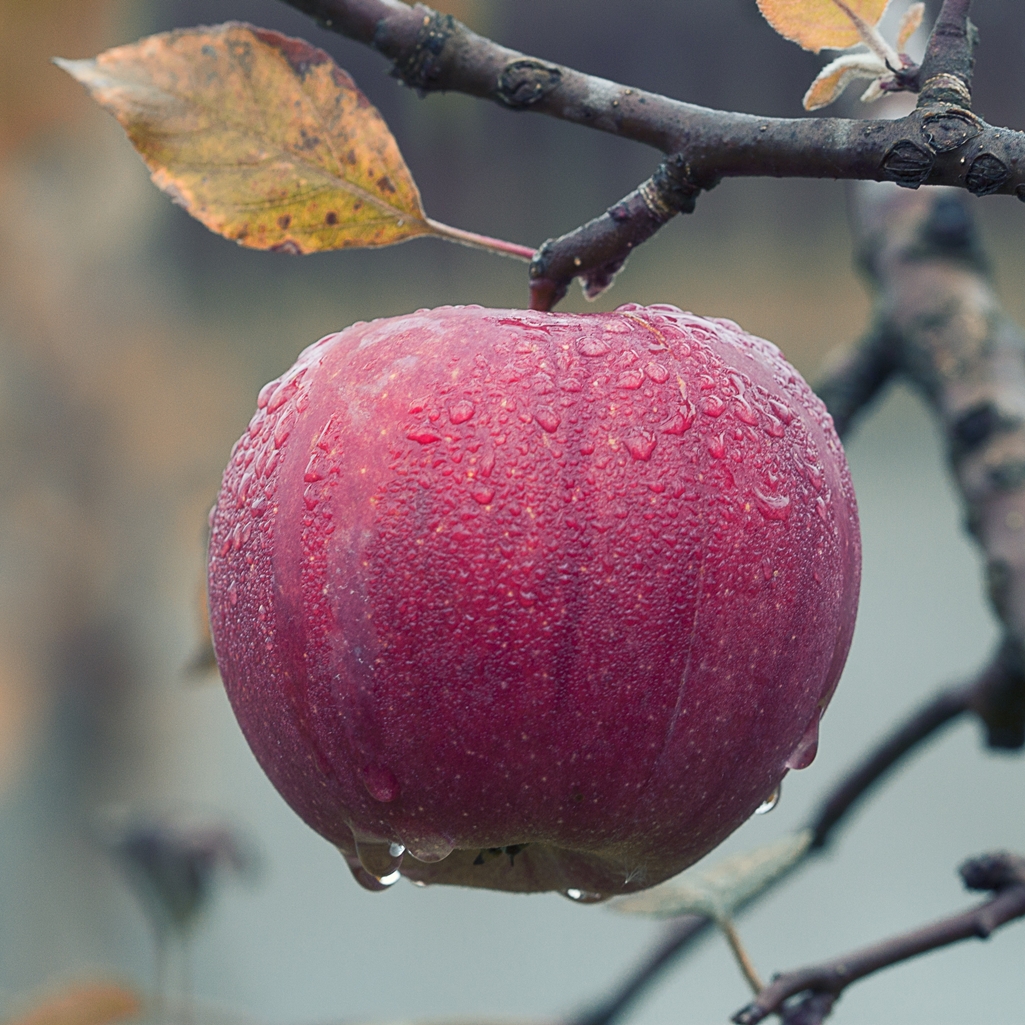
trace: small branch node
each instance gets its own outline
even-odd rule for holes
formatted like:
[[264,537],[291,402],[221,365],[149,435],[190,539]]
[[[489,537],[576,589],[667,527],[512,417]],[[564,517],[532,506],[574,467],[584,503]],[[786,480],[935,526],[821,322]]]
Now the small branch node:
[[968,17],[972,0],[945,0],[931,34],[921,68],[920,77],[923,83],[918,104],[919,108],[944,103],[966,108],[971,107],[971,85],[974,67],[974,50],[978,40],[978,33]]
[[966,82],[961,78],[954,74],[944,72],[934,75],[921,85],[919,106],[938,104],[950,104],[954,106],[970,109],[972,100],[971,92]]
[[395,59],[391,74],[409,87],[415,89],[422,98],[430,90],[441,73],[440,56],[450,38],[460,25],[453,16],[441,13],[422,5],[417,5],[416,12],[422,14],[422,23],[414,45],[408,52]]
[[1010,886],[1025,885],[1025,859],[1009,852],[998,852],[972,858],[963,863],[958,870],[966,887],[971,890],[1000,892]]
[[540,102],[558,87],[562,79],[562,70],[558,67],[533,58],[521,58],[510,62],[504,67],[498,81],[496,96],[504,105],[517,110],[525,110]]

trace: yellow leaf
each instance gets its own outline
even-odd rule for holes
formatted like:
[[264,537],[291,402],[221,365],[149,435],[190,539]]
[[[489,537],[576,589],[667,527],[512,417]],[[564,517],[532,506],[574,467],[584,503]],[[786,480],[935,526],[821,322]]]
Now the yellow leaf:
[[903,16],[898,33],[896,50],[903,53],[908,42],[920,26],[923,20],[926,5],[922,2],[916,2],[909,7]]
[[809,111],[824,107],[835,101],[852,81],[860,79],[876,79],[887,74],[887,69],[881,60],[870,54],[859,53],[841,56],[823,68],[804,96],[803,105]]
[[814,0],[757,0],[760,11],[778,33],[808,50],[818,52],[823,49],[845,49],[863,41],[862,36],[847,10],[870,25],[877,26],[890,0]]
[[350,78],[326,53],[305,42],[241,23],[158,34],[105,52],[93,60],[57,61],[118,119],[150,168],[154,182],[208,228],[247,247],[303,253],[351,247],[384,246],[436,231],[425,217],[418,190],[386,123]]
[[77,984],[44,998],[30,1010],[8,1022],[8,1025],[110,1025],[115,1022],[138,1017],[142,1010],[141,1002],[136,994],[117,985],[109,983],[98,982]]

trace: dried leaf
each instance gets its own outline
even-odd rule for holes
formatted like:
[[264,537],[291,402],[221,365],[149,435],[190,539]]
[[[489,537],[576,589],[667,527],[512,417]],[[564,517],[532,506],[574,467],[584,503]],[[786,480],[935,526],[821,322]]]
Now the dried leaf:
[[6,1025],[108,1025],[113,1022],[139,1017],[143,1008],[139,997],[131,991],[112,983],[80,983],[44,998],[31,1009],[9,1021]]
[[918,29],[923,20],[926,5],[922,2],[915,2],[904,13],[899,29],[897,39],[897,50],[903,53],[910,39]]
[[833,0],[757,0],[760,11],[778,33],[808,50],[818,52],[823,49],[845,49],[864,41],[861,34],[844,7],[871,26],[877,26],[890,0],[842,0],[841,4]]
[[673,917],[685,914],[699,914],[718,921],[728,920],[739,909],[799,863],[810,847],[813,836],[812,830],[805,830],[745,853],[726,858],[707,869],[692,869],[675,878],[646,891],[612,901],[609,906],[620,912],[658,917]]
[[418,190],[385,122],[349,77],[322,51],[305,42],[238,22],[160,34],[100,54],[96,59],[56,62],[87,87],[95,99],[117,117],[148,165],[155,183],[210,229],[249,247],[302,253],[351,247],[388,245],[435,231],[425,218]]
[[872,54],[860,53],[840,56],[822,69],[804,96],[803,105],[809,111],[824,107],[835,101],[852,81],[878,78],[888,73],[885,64]]

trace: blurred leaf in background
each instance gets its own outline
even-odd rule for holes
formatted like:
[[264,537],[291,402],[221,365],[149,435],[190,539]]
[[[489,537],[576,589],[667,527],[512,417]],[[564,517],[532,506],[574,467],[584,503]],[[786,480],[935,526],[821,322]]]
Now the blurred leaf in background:
[[100,981],[74,983],[48,993],[37,995],[36,1002],[7,1021],[5,1025],[112,1025],[116,1022],[138,1018],[142,1010],[142,1002],[135,992],[115,983]]

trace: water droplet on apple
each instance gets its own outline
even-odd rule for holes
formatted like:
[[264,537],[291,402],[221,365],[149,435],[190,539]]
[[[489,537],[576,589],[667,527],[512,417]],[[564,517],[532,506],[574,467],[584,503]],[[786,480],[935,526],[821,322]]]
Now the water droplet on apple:
[[454,425],[458,425],[466,422],[471,419],[475,411],[475,406],[470,400],[462,400],[449,407],[449,418]]
[[274,447],[277,449],[281,447],[289,437],[293,423],[293,419],[290,410],[280,419],[275,428],[273,436]]
[[[360,863],[364,869],[385,884],[393,874],[397,878],[405,848],[400,844],[391,843],[363,842],[356,840],[356,853]],[[399,851],[397,855],[392,853],[395,848]]]
[[762,815],[766,814],[776,808],[779,802],[781,794],[781,784],[779,784],[765,801],[756,809],[755,814]]
[[726,410],[726,403],[719,395],[711,394],[704,398],[701,408],[703,413],[713,418],[719,417]]
[[320,462],[318,452],[315,451],[310,458],[304,473],[304,481],[307,483],[313,483],[324,478],[323,468]]
[[743,397],[736,398],[736,417],[743,423],[749,426],[756,426],[758,422],[757,414]]
[[788,758],[786,762],[786,768],[793,770],[800,770],[808,767],[815,759],[817,752],[819,736],[819,713],[814,719],[805,732],[798,744]]
[[445,860],[453,851],[455,846],[442,838],[425,838],[415,841],[411,841],[407,847],[408,853],[418,861],[432,864]]
[[695,418],[695,413],[693,405],[689,401],[679,408],[679,411],[661,426],[662,433],[681,436],[690,428]]
[[424,428],[411,431],[407,433],[406,437],[423,445],[439,441],[441,440],[441,436],[429,429]]
[[362,866],[358,859],[340,850],[356,882],[364,889],[371,892],[380,892],[390,888],[399,880],[400,874],[396,871],[382,878],[377,877]]
[[274,412],[282,406],[294,395],[297,390],[297,384],[295,380],[291,380],[282,383],[269,395],[266,406],[267,413],[269,414]]
[[587,357],[598,357],[606,355],[610,351],[610,347],[607,342],[600,338],[585,335],[580,337],[576,341],[576,348],[581,355]]
[[263,409],[267,406],[270,396],[280,384],[280,379],[274,379],[263,386],[258,393],[257,404],[257,409]]
[[591,891],[587,891],[575,888],[570,888],[562,892],[563,896],[576,903],[588,904],[601,902],[605,899],[603,895],[599,893]]
[[657,439],[653,435],[643,432],[637,435],[633,435],[624,439],[624,444],[633,459],[640,461],[649,461],[657,443]]
[[389,803],[397,799],[400,793],[400,787],[394,775],[387,767],[371,765],[363,769],[363,781],[367,790],[374,799],[383,803]]
[[764,518],[771,521],[785,521],[790,515],[791,500],[789,496],[777,494],[763,494],[759,489],[754,489],[756,505]]
[[547,407],[543,407],[534,414],[534,418],[541,427],[548,433],[554,433],[560,425],[561,419],[555,411]]

